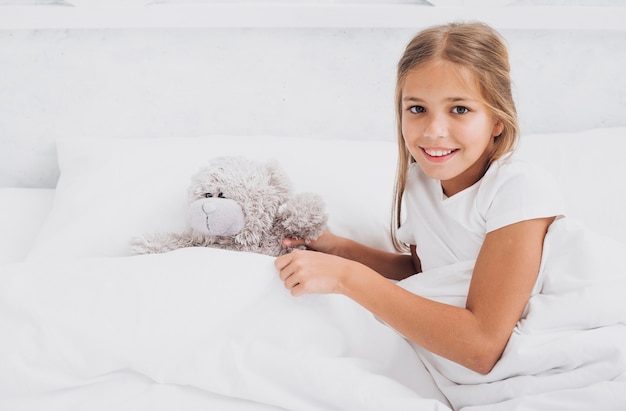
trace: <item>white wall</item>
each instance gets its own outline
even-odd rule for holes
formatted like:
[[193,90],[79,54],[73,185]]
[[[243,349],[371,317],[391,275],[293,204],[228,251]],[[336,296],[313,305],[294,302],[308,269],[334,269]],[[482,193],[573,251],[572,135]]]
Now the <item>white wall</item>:
[[[136,137],[199,136],[209,134],[265,134],[372,139],[394,139],[393,96],[395,65],[407,41],[420,27],[410,28],[288,28],[101,28],[43,29],[0,29],[0,186],[53,187],[58,176],[54,148],[56,137]],[[626,30],[527,30],[510,28],[501,30],[509,43],[518,105],[523,133],[579,130],[593,127],[626,126]]]

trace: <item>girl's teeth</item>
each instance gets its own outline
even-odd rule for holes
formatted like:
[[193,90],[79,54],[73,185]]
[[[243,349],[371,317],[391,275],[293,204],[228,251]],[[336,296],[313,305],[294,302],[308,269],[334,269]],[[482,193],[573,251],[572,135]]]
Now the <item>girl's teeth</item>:
[[447,155],[453,152],[453,150],[425,150],[428,155],[436,157],[439,157]]

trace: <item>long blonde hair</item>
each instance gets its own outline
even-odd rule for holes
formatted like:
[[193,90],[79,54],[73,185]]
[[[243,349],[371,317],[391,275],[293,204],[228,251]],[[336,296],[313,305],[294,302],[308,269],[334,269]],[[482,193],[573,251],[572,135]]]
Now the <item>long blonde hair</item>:
[[519,130],[516,108],[512,95],[508,52],[503,39],[495,30],[483,23],[451,23],[428,28],[417,34],[408,44],[397,66],[397,78],[395,94],[398,154],[398,162],[392,207],[391,230],[394,247],[399,251],[406,251],[408,247],[397,240],[396,233],[401,221],[403,195],[406,185],[408,168],[415,160],[408,151],[402,133],[402,89],[406,78],[410,71],[423,64],[437,60],[448,62],[467,69],[472,73],[478,84],[485,103],[495,117],[504,125],[503,132],[495,138],[494,146],[489,158],[489,163],[513,150],[518,140]]

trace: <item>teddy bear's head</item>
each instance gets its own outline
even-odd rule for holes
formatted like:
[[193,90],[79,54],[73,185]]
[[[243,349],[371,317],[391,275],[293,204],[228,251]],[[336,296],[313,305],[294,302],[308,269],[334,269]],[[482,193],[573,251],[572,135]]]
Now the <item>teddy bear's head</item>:
[[290,183],[286,176],[276,163],[258,163],[244,157],[220,157],[212,160],[209,166],[204,168],[193,177],[189,190],[190,214],[190,221],[192,229],[200,234],[210,237],[228,237],[236,244],[244,246],[260,243],[263,237],[271,230],[280,207],[291,197],[292,191]]

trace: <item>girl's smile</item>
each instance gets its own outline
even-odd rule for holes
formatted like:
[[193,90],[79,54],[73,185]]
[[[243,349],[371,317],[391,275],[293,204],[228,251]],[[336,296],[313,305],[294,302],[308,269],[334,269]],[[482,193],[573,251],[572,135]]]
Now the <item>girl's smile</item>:
[[500,134],[503,129],[502,123],[496,119],[483,101],[479,86],[472,73],[466,69],[447,62],[435,61],[418,67],[410,72],[405,79],[402,89],[402,115],[401,120],[403,136],[408,149],[415,160],[429,177],[440,180],[444,193],[451,196],[476,183],[486,171],[494,143],[494,137]]
[[442,162],[446,161],[452,157],[459,149],[435,148],[431,148],[419,147],[424,152],[425,156],[429,161],[438,162]]

